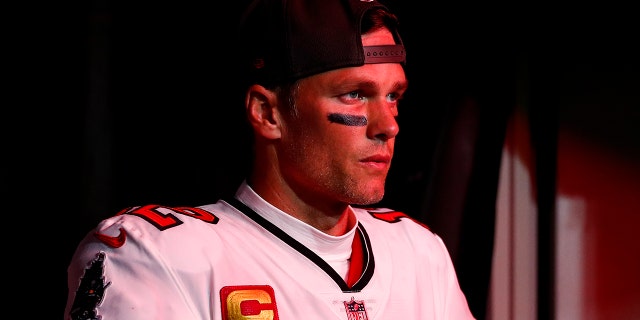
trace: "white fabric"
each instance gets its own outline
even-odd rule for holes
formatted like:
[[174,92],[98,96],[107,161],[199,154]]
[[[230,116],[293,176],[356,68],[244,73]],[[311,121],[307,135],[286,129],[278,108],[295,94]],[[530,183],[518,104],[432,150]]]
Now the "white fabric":
[[[351,300],[361,302],[364,309],[360,314],[360,319],[388,320],[393,319],[473,319],[458,283],[450,257],[441,239],[419,223],[405,217],[393,223],[377,219],[367,210],[353,208],[356,217],[368,235],[375,264],[372,279],[358,292],[343,291],[326,271],[246,215],[223,201],[193,209],[185,208],[145,207],[147,214],[135,215],[135,210],[103,220],[80,244],[69,266],[69,295],[64,317],[69,320],[76,293],[83,277],[88,278],[95,269],[87,271],[100,252],[104,253],[104,268],[99,271],[103,276],[92,285],[103,283],[104,295],[86,297],[80,294],[77,303],[88,305],[84,312],[105,320],[173,319],[178,320],[224,319],[343,320],[358,319],[348,313],[344,305]],[[261,215],[275,221],[276,225],[321,256],[335,259],[337,264],[343,263],[353,239],[354,230],[342,237],[327,236],[307,225],[291,218],[265,202],[244,183],[236,195]],[[110,236],[118,236],[120,228],[126,232],[126,242],[116,249],[106,245],[94,236],[94,232]],[[256,312],[242,315],[242,308],[252,306]],[[333,254],[328,250],[334,244],[340,253]],[[210,222],[208,212],[218,218],[216,223]],[[223,318],[223,309],[227,310],[227,317]]]
[[296,240],[317,254],[330,264],[337,272],[345,278],[348,271],[349,264],[348,260],[351,255],[351,246],[355,233],[356,225],[344,235],[337,237],[326,234],[280,210],[262,199],[244,182],[236,194],[236,197],[249,206],[257,213],[266,219],[270,221],[279,228],[285,231]]

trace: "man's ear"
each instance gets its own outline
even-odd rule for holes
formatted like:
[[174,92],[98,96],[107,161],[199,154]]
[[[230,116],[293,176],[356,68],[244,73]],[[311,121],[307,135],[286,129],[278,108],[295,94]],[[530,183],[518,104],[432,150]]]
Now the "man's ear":
[[276,95],[273,91],[269,90],[262,86],[254,84],[247,91],[245,101],[246,114],[249,122],[253,128],[255,133],[268,139],[275,139],[280,138],[281,134],[280,127],[280,116],[276,107],[277,103],[277,99]]

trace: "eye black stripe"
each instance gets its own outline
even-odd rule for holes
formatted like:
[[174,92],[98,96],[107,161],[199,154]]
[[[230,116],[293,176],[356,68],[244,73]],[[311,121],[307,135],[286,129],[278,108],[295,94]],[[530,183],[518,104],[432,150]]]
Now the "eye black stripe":
[[328,120],[333,123],[341,124],[349,126],[366,126],[368,122],[367,118],[365,116],[353,115],[336,113],[332,113],[328,115]]

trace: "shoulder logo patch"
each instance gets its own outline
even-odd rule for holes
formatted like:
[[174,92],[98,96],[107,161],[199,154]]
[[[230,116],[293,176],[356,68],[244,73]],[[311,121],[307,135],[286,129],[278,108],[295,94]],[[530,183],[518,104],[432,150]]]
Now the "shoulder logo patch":
[[110,282],[105,284],[104,271],[104,264],[106,256],[104,252],[99,252],[94,260],[91,261],[85,271],[75,295],[74,301],[70,313],[71,319],[76,320],[101,319],[97,312],[97,308],[102,302],[106,288],[110,285]]
[[114,248],[118,248],[124,245],[124,244],[126,240],[126,232],[122,227],[121,229],[120,227],[118,236],[111,236],[99,233],[99,232],[94,233],[95,237],[103,243],[110,247]]

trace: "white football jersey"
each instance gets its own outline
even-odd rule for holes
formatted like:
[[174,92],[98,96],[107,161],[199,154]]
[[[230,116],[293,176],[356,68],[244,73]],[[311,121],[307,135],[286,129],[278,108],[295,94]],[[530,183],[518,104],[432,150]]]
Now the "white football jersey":
[[338,237],[329,236],[295,219],[267,203],[243,183],[235,197],[198,207],[171,207],[148,205],[128,208],[102,222],[81,241],[68,268],[69,295],[65,311],[65,319],[137,320],[141,319],[168,320],[236,319],[257,320],[318,320],[473,319],[465,297],[460,288],[449,254],[441,239],[425,226],[402,213],[387,209],[371,209],[351,208],[358,224],[346,235]]

